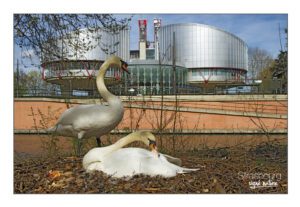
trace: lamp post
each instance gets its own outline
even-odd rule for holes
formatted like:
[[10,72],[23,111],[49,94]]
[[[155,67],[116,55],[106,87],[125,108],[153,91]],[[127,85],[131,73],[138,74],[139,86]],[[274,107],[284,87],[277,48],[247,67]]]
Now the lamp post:
[[17,58],[17,67],[16,71],[17,69],[16,74],[16,83],[17,81],[16,86],[16,97],[19,97],[19,61]]
[[132,133],[133,129],[133,125],[132,120],[133,122],[132,110],[132,106],[131,97],[135,91],[133,88],[131,88],[128,90],[129,94],[129,103],[130,117],[130,128]]

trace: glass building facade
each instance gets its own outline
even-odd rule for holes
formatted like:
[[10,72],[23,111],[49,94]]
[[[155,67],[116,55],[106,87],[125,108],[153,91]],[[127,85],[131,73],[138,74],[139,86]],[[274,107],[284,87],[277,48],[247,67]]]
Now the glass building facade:
[[217,83],[226,82],[244,82],[248,67],[248,49],[246,43],[234,35],[214,27],[208,25],[189,23],[185,23],[181,24],[174,24],[161,27],[158,34],[160,44],[161,58],[165,60],[169,65],[172,61],[172,51],[171,47],[173,43],[173,32],[175,36],[176,58],[176,64],[180,65],[189,69],[187,79],[188,83],[194,83],[213,82]]
[[[208,83],[219,85],[242,84],[245,82],[248,63],[248,49],[246,44],[239,38],[232,34],[214,27],[207,25],[191,23],[185,23],[162,26],[158,31],[159,50],[152,48],[146,48],[146,60],[139,60],[139,51],[130,51],[129,37],[130,33],[129,29],[125,29],[114,34],[100,30],[92,34],[88,30],[83,29],[78,33],[71,33],[68,37],[74,38],[82,44],[88,43],[90,41],[96,46],[87,51],[72,51],[72,47],[62,44],[62,41],[58,39],[56,43],[64,58],[59,59],[43,53],[42,62],[42,74],[45,81],[60,85],[62,90],[73,90],[92,91],[96,90],[95,78],[102,63],[112,54],[119,56],[129,64],[130,75],[118,74],[118,69],[110,69],[106,75],[106,83],[115,94],[122,95],[126,95],[130,93],[143,95],[174,94],[175,91],[182,94],[187,93],[193,93]],[[173,34],[175,38],[176,81],[174,86],[174,74],[172,65],[173,59],[172,49],[173,45]],[[121,77],[122,84],[116,79],[117,76]],[[161,67],[157,59],[160,55],[161,61]]]
[[174,73],[172,65],[163,64],[160,66],[157,60],[132,60],[129,64],[129,69],[130,73],[125,81],[127,89],[134,89],[134,94],[151,95],[157,95],[162,93],[167,94],[174,94],[174,91],[177,90],[177,92],[184,92],[187,88],[187,69],[177,65],[175,70],[176,76],[176,86],[175,84],[176,89],[174,89],[174,83],[173,79],[174,77]]

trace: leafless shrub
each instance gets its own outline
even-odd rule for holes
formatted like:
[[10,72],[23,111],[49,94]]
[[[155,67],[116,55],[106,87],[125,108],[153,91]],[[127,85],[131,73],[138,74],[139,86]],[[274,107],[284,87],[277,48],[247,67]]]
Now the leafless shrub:
[[[60,108],[55,110],[52,109],[51,106],[48,106],[46,115],[44,112],[43,112],[38,108],[36,113],[33,108],[33,107],[30,108],[30,112],[29,116],[32,116],[33,121],[33,125],[34,124],[32,128],[39,134],[42,132],[40,131],[44,132],[49,128],[50,128],[55,120],[57,120],[57,113],[61,110]],[[56,135],[52,134],[45,134],[47,135],[42,135],[40,139],[41,143],[41,147],[48,157],[49,156],[55,156],[60,152],[61,152],[59,145],[58,146],[59,139]]]

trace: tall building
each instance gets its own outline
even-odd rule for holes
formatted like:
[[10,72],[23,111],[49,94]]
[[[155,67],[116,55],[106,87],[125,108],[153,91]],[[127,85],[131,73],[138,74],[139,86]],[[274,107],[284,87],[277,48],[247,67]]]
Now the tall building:
[[187,68],[180,66],[175,66],[176,71],[172,70],[175,68],[172,64],[159,64],[159,44],[158,33],[161,26],[161,19],[154,19],[153,23],[154,27],[154,41],[149,41],[147,38],[147,20],[139,20],[139,56],[137,59],[137,51],[131,51],[130,55],[132,58],[129,63],[129,69],[131,73],[128,78],[128,81],[125,81],[125,88],[130,88],[135,94],[152,95],[157,95],[162,93],[167,94],[174,94],[175,88],[174,90],[173,78],[175,74],[177,82],[175,85],[178,92],[179,91],[182,93],[187,93],[188,88],[187,81]]
[[212,26],[193,23],[184,23],[180,24],[174,24],[163,26],[160,29],[158,33],[159,37],[159,49],[161,53],[161,59],[164,59],[165,63],[172,64],[172,51],[170,48],[173,43],[173,32],[175,35],[175,45],[176,49],[175,53],[176,64],[188,68],[187,82],[200,87],[207,84],[219,85],[222,84],[240,84],[245,82],[246,75],[248,68],[248,49],[246,43],[238,37],[230,33]]
[[160,29],[161,25],[161,19],[154,19],[154,39],[155,55],[155,59],[158,60],[159,58],[159,44],[158,33]]
[[[116,33],[111,33],[101,30],[96,34],[91,34],[87,29],[82,29],[79,34],[69,35],[84,43],[91,40],[96,46],[87,52],[77,51],[71,51],[71,47],[67,45],[63,45],[60,40],[57,41],[58,49],[61,50],[65,57],[60,60],[47,54],[43,58],[42,64],[43,72],[43,76],[46,81],[60,85],[62,91],[70,91],[69,95],[75,90],[87,91],[91,93],[96,90],[95,78],[102,63],[112,54],[117,55],[129,63],[130,76],[118,74],[118,70],[111,68],[106,75],[106,83],[115,94],[122,95],[127,95],[129,90],[137,94],[152,95],[164,93],[165,94],[174,94],[175,90],[181,93],[194,93],[205,87],[216,87],[240,85],[245,83],[248,63],[248,49],[246,43],[238,37],[230,33],[209,25],[190,23],[174,24],[162,26],[160,19],[154,19],[153,23],[154,29],[154,38],[151,42],[147,38],[147,20],[138,20],[139,44],[139,49],[130,51],[129,40],[129,29],[125,29],[121,30]],[[115,76],[121,76],[122,84],[116,85],[119,83]],[[174,74],[176,77],[176,82],[174,85]]]

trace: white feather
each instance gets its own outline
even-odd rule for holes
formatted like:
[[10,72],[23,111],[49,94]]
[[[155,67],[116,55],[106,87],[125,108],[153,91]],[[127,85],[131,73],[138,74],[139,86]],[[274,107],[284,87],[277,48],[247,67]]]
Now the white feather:
[[155,176],[172,177],[179,173],[185,173],[198,170],[199,169],[190,169],[181,167],[173,164],[168,161],[165,156],[161,154],[158,156],[154,153],[141,148],[122,148],[110,153],[102,158],[101,161],[98,161],[87,164],[85,167],[88,172],[96,170],[101,171],[113,177],[130,177],[138,174],[142,174],[151,176]]

